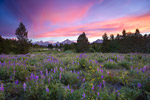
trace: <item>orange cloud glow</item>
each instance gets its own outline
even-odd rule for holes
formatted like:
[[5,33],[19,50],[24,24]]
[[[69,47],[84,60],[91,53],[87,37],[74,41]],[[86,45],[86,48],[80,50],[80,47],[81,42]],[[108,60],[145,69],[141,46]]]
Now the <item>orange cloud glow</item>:
[[111,20],[103,21],[99,22],[95,22],[81,25],[77,26],[71,27],[60,28],[52,31],[43,33],[44,34],[37,35],[36,38],[47,37],[59,37],[72,36],[76,36],[83,32],[83,31],[87,33],[87,36],[93,38],[91,37],[95,37],[102,36],[105,32],[109,35],[111,34],[115,34],[115,35],[119,33],[121,34],[122,30],[125,29],[128,31],[133,32],[135,31],[135,29],[139,28],[142,33],[145,32],[149,32],[150,30],[150,14],[146,14],[141,16],[136,16],[124,17]]

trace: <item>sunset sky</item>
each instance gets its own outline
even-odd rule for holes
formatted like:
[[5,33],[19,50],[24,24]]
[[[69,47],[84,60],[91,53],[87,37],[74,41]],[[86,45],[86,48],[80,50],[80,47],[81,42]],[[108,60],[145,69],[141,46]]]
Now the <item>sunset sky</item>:
[[150,33],[150,0],[0,0],[0,35],[7,38],[12,38],[16,37],[15,35],[15,31],[18,26],[20,22],[23,22],[27,29],[29,38],[35,41],[40,41],[40,40],[53,42],[66,40],[64,39],[76,40],[79,35],[83,32],[85,32],[90,41],[93,41],[100,38],[105,32],[109,35],[113,33],[114,34],[121,33],[124,28],[127,31],[134,32],[136,28],[140,29],[141,33]]

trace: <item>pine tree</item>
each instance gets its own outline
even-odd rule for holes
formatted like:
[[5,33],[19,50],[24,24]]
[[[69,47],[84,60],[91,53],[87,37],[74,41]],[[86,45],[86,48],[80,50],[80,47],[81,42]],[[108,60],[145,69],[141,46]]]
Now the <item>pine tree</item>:
[[84,33],[80,35],[77,40],[77,44],[76,51],[79,52],[87,52],[89,49],[89,43],[88,38],[87,38],[85,33],[83,32]]
[[16,30],[15,36],[16,34],[18,41],[18,50],[17,48],[18,52],[18,53],[25,54],[29,52],[30,46],[30,41],[28,39],[28,33],[26,29],[24,24],[21,22],[19,25],[19,26]]

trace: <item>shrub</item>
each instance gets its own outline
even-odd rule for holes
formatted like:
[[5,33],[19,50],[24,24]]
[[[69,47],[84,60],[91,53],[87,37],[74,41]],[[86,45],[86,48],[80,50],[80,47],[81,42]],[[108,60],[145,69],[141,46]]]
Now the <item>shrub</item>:
[[48,86],[50,90],[50,100],[65,100],[65,99],[67,95],[65,88],[62,87],[64,86],[60,83],[55,83],[57,84],[52,84]]
[[102,62],[104,62],[104,59],[102,58],[98,58],[97,61],[101,63]]
[[23,93],[23,89],[21,84],[15,85],[17,84],[9,83],[7,85],[6,83],[5,90],[5,94],[6,92],[5,97],[6,98],[9,100],[18,100],[22,97]]
[[123,68],[127,69],[128,71],[130,68],[130,63],[129,63],[126,61],[123,61],[119,62],[119,65]]
[[5,65],[4,67],[0,67],[0,80],[7,81],[9,81],[10,77],[13,72],[12,68],[10,68],[8,69]]
[[137,100],[137,99],[141,93],[141,90],[137,89],[136,88],[132,89],[128,87],[122,87],[120,91],[119,92],[121,93],[120,98],[121,100],[125,98],[128,100]]
[[81,69],[86,69],[84,68],[88,67],[88,63],[86,59],[85,58],[81,58],[79,61],[79,65]]
[[70,85],[78,83],[79,80],[77,78],[78,75],[75,73],[67,72],[66,72],[62,73],[62,75],[61,82],[66,85],[70,84]]
[[104,67],[108,69],[117,69],[118,68],[116,63],[112,62],[108,62],[104,64]]
[[28,70],[24,70],[26,69],[22,66],[16,66],[15,68],[16,70],[15,75],[15,79],[20,81],[23,82],[27,79],[26,78],[29,74]]

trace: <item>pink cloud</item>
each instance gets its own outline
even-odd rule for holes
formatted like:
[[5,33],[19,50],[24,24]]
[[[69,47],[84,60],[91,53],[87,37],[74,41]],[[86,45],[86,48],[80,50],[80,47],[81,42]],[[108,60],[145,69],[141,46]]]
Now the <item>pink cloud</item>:
[[98,22],[96,22],[85,24],[72,27],[59,28],[55,30],[47,32],[41,34],[36,36],[36,38],[47,37],[59,37],[72,36],[76,36],[83,32],[84,31],[86,32],[88,37],[93,37],[102,36],[106,31],[109,35],[113,33],[114,34],[121,33],[123,29],[126,29],[127,31],[134,32],[136,28],[139,28],[141,32],[149,32],[150,30],[150,14],[144,14],[146,15],[138,16],[132,16],[119,18],[111,20],[104,21]]

